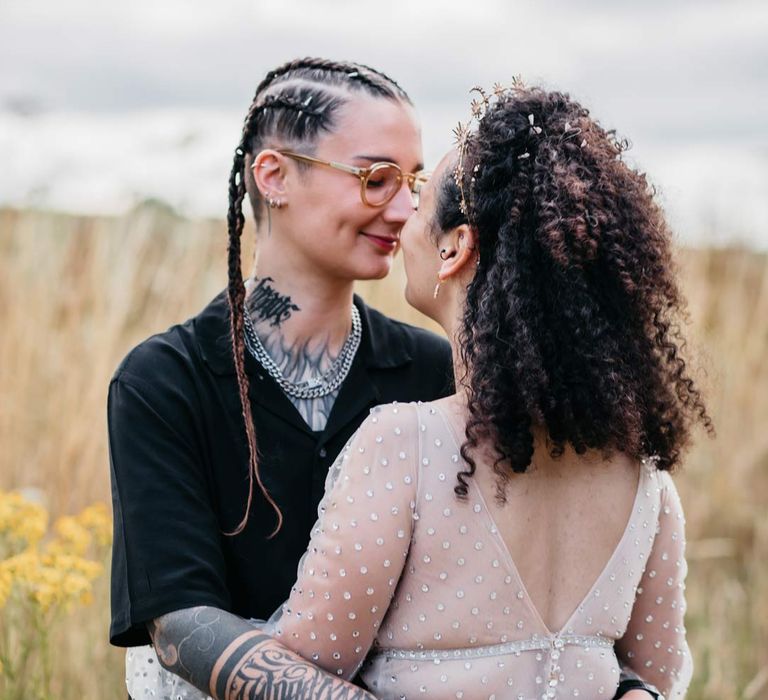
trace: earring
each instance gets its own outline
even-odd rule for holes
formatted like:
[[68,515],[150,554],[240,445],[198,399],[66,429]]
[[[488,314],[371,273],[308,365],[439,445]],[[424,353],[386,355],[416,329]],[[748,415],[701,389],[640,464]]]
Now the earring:
[[441,249],[439,255],[442,261],[443,260],[447,260],[447,255],[445,258],[444,255],[447,251],[447,249],[443,248],[445,249]]
[[443,281],[438,276],[438,280],[436,285],[434,289],[433,298],[437,299],[439,294],[440,288]]

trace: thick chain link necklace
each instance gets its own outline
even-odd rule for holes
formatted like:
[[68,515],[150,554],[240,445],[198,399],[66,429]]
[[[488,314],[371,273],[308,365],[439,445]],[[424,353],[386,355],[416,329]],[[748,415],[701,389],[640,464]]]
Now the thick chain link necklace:
[[280,368],[267,351],[255,330],[251,317],[246,311],[244,315],[245,345],[251,354],[277,383],[285,393],[292,397],[300,399],[314,399],[329,395],[339,388],[348,374],[360,344],[362,333],[362,324],[359,309],[352,305],[352,329],[340,351],[328,370],[320,376],[312,376],[307,381],[293,382],[286,378]]

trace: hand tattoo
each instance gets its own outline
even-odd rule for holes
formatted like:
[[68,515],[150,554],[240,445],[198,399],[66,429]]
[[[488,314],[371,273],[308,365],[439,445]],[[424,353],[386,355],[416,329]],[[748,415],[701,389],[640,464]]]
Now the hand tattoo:
[[204,606],[173,612],[156,619],[148,625],[155,649],[162,666],[218,700],[376,700],[369,693],[314,666],[301,657],[287,649],[245,620],[219,609]]

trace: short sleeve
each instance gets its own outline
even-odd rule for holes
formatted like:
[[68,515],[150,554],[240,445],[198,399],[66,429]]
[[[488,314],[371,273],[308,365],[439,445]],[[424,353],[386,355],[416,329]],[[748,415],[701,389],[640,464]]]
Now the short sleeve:
[[684,593],[686,572],[684,515],[678,493],[668,473],[658,472],[662,487],[658,527],[652,550],[639,586],[627,631],[617,644],[617,654],[624,663],[657,688],[669,700],[684,698],[692,675],[692,662],[686,639],[684,620],[686,605]]
[[419,451],[417,410],[415,405],[392,404],[375,409],[354,435],[332,467],[308,548],[299,565],[298,578],[288,600],[271,619],[267,630],[275,635],[282,644],[328,671],[346,679],[353,677],[371,646],[390,603],[408,554],[415,515]]
[[150,644],[144,623],[167,612],[197,605],[209,605],[227,609],[230,603],[224,576],[225,567],[220,544],[220,528],[212,507],[193,426],[189,398],[171,374],[151,384],[146,378],[119,372],[110,385],[108,403],[108,422],[114,526],[112,570],[112,618],[110,637],[112,643],[121,646]]

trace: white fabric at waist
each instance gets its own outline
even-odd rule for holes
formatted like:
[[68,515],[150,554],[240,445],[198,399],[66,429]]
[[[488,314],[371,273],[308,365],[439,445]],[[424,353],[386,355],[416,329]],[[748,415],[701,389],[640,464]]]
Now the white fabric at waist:
[[594,648],[613,648],[614,640],[603,636],[562,634],[549,637],[544,637],[536,635],[524,640],[467,648],[433,649],[409,649],[389,647],[376,647],[371,652],[370,657],[384,657],[388,659],[421,660],[434,660],[471,659],[513,654],[517,655],[527,651],[558,651],[567,646],[579,646],[587,649]]

